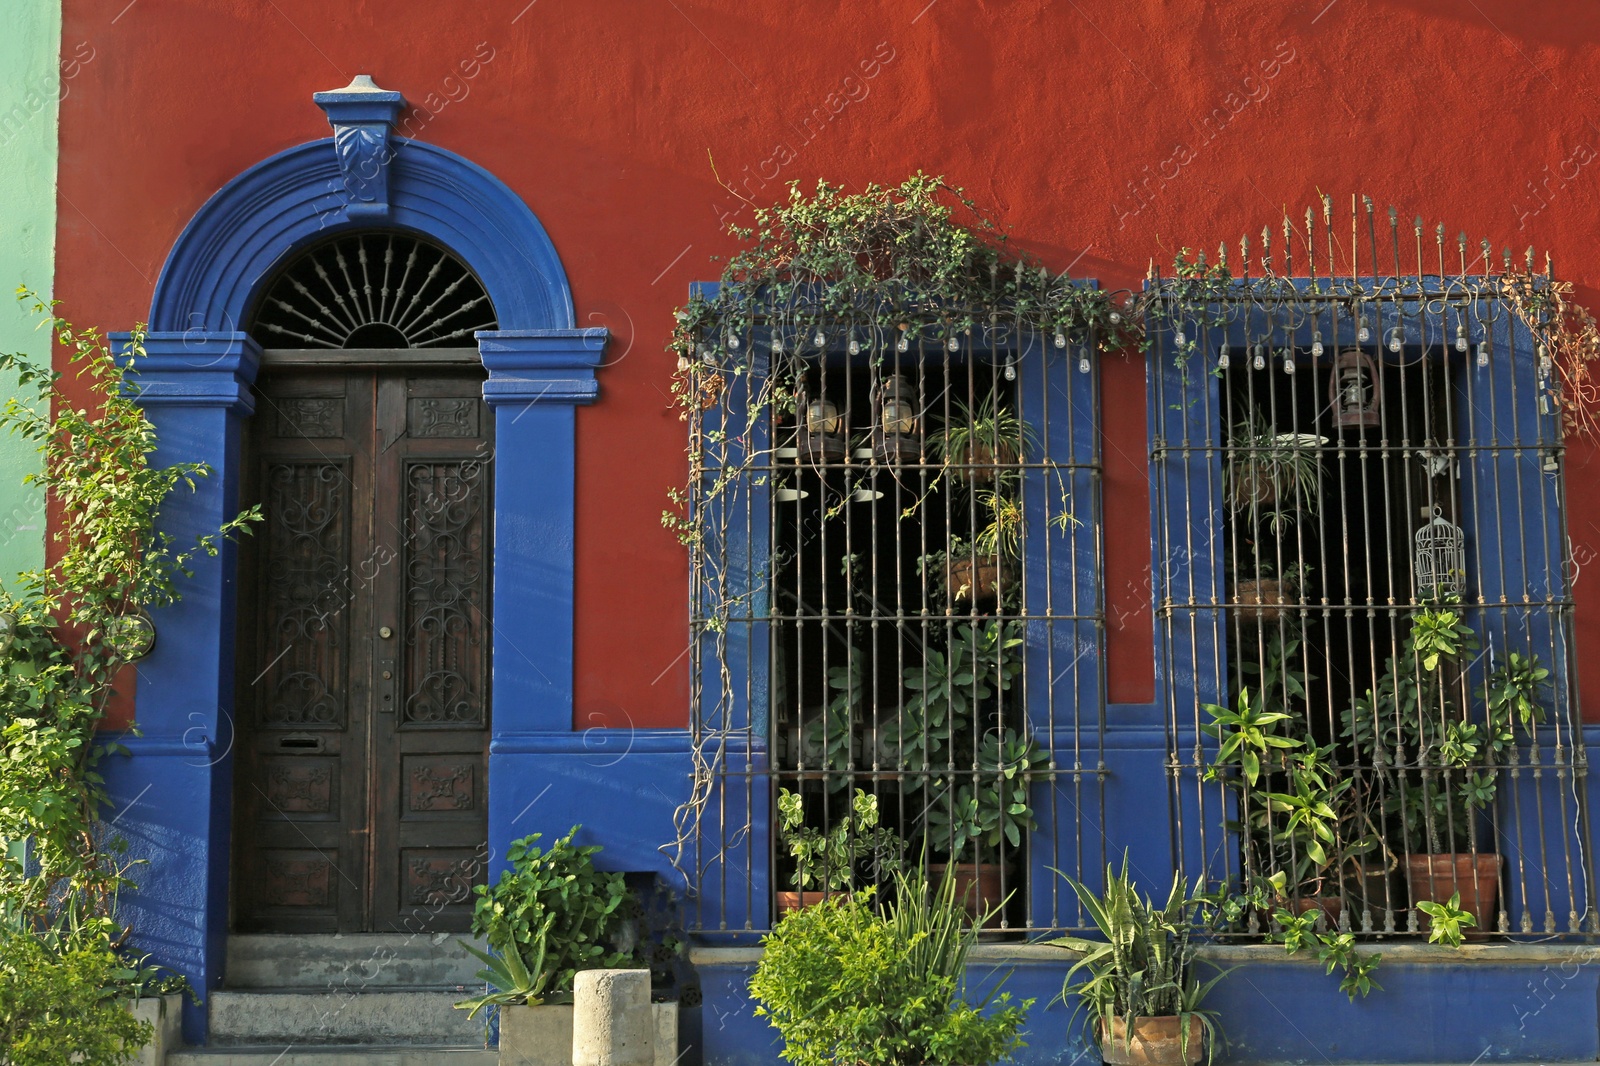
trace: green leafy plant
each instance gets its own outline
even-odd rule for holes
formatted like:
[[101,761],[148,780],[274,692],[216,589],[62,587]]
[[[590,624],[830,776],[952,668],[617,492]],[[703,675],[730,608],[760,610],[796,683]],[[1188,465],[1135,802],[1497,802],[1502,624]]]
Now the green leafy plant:
[[1181,1056],[1187,1060],[1192,1018],[1200,1021],[1209,1059],[1221,1034],[1213,1012],[1201,1007],[1206,995],[1230,971],[1221,971],[1202,982],[1195,933],[1215,913],[1211,899],[1198,891],[1188,892],[1181,874],[1175,876],[1166,901],[1158,906],[1151,897],[1141,894],[1129,876],[1126,855],[1120,874],[1108,864],[1102,893],[1056,871],[1071,885],[1104,939],[1096,940],[1070,936],[1053,939],[1045,943],[1083,953],[1066,974],[1061,996],[1074,996],[1089,1019],[1092,1039],[1102,1047],[1113,1031],[1112,1019],[1118,1019],[1127,1044],[1131,1042],[1137,1020],[1148,1017],[1177,1017],[1179,1027]]
[[[1488,700],[1490,710],[1484,721],[1471,721],[1464,695],[1453,680],[1461,661],[1478,650],[1478,638],[1456,604],[1441,601],[1412,611],[1399,655],[1388,658],[1380,680],[1341,714],[1341,734],[1363,757],[1364,772],[1384,783],[1385,812],[1398,820],[1403,835],[1401,851],[1418,851],[1417,844],[1434,854],[1469,850],[1476,837],[1477,814],[1491,806],[1497,793],[1497,761],[1513,742],[1511,713],[1521,714],[1520,701],[1536,699],[1536,687],[1524,692],[1523,682],[1534,674],[1528,662],[1522,661],[1523,678],[1491,677],[1487,688],[1503,698]],[[1536,713],[1530,706],[1528,720]]]
[[930,459],[940,464],[956,479],[981,485],[1004,485],[1021,477],[1017,463],[1025,461],[1029,453],[1038,451],[1037,437],[1032,428],[1010,407],[1001,403],[998,392],[991,392],[975,409],[958,399],[951,404],[951,417],[942,428],[928,437],[927,447]]
[[1543,696],[1548,686],[1549,671],[1542,666],[1537,656],[1525,656],[1517,652],[1510,652],[1503,663],[1491,671],[1477,696],[1485,702],[1491,720],[1509,723],[1516,722],[1530,730],[1544,720]]
[[977,1004],[966,1002],[964,986],[968,953],[977,936],[949,875],[930,891],[925,873],[896,874],[895,900],[881,911],[870,892],[834,898],[785,918],[765,939],[762,959],[750,983],[758,1017],[766,1017],[784,1040],[783,1058],[796,1066],[929,1066],[985,1064],[1005,1060],[1023,1044],[1018,1034],[1032,1000],[1013,1005],[1005,993]]
[[928,646],[920,663],[903,668],[902,684],[910,694],[899,712],[896,727],[880,731],[880,756],[886,764],[910,772],[904,787],[915,792],[925,787],[927,774],[950,769],[953,744],[961,753],[974,750],[974,726],[981,708],[1000,695],[1010,691],[1023,669],[1017,649],[1024,645],[1022,622],[986,622],[955,625],[944,648]]
[[1308,440],[1301,434],[1279,433],[1261,413],[1254,411],[1234,426],[1228,442],[1232,457],[1224,472],[1225,493],[1232,510],[1247,512],[1256,520],[1263,518],[1273,523],[1275,533],[1291,510],[1315,516],[1319,506],[1317,491],[1321,472],[1321,458],[1313,437]]
[[1430,920],[1429,942],[1447,944],[1453,947],[1460,947],[1464,938],[1464,930],[1478,924],[1472,914],[1461,907],[1460,892],[1456,891],[1448,902],[1420,901],[1416,905]]
[[781,788],[777,796],[779,845],[796,861],[795,888],[803,890],[817,885],[835,893],[851,888],[854,884],[857,864],[871,859],[877,873],[888,874],[899,869],[906,844],[892,831],[880,825],[877,797],[856,788],[850,813],[827,831],[805,825],[804,805],[801,795]]
[[184,988],[182,978],[122,951],[126,934],[115,905],[131,869],[122,840],[97,820],[107,798],[99,763],[117,747],[95,735],[130,649],[120,638],[130,615],[176,602],[191,565],[199,556],[216,554],[221,539],[243,533],[261,516],[253,508],[187,545],[159,529],[160,512],[174,491],[191,490],[210,472],[204,464],[151,465],[156,433],[133,398],[144,352],[142,327],[134,329],[124,359],[118,360],[97,330],[77,328],[54,314],[53,305],[23,288],[18,294],[68,355],[79,389],[65,389],[61,375],[18,354],[0,354],[0,372],[15,378],[19,388],[0,409],[0,425],[37,444],[41,469],[27,477],[54,506],[56,550],[48,566],[20,575],[14,590],[0,594],[0,615],[15,637],[0,661],[0,933],[3,938],[4,1061],[19,1063],[115,1062],[125,1042],[144,1038],[114,1000]]
[[961,769],[943,778],[936,778],[924,815],[928,843],[934,854],[948,857],[950,861],[998,862],[1004,846],[1019,849],[1023,833],[1038,826],[1028,797],[1031,784],[1049,773],[1049,755],[1035,741],[1010,727],[986,734],[979,744],[973,769]]
[[538,1005],[543,1002],[553,974],[546,963],[550,930],[559,915],[550,911],[530,931],[527,942],[515,950],[507,950],[496,956],[464,942],[460,945],[485,966],[474,975],[492,989],[483,995],[469,998],[456,1004],[457,1009],[469,1009],[469,1019],[487,1007],[514,1004]]
[[78,1063],[114,1066],[131,1062],[153,1034],[150,1024],[135,1019],[125,1006],[125,963],[105,939],[87,939],[63,949],[26,930],[0,924],[0,1062],[8,1066],[67,1066]]
[[[596,871],[591,857],[602,849],[574,844],[579,825],[543,849],[538,833],[512,842],[506,855],[510,866],[494,885],[474,886],[475,902],[471,932],[483,938],[502,963],[481,974],[497,991],[455,1004],[474,1013],[485,1006],[569,997],[578,970],[619,966],[630,956],[612,949],[629,895],[622,873]],[[463,944],[481,960],[484,955]]]
[[828,686],[832,694],[824,714],[812,716],[802,728],[800,769],[805,773],[821,772],[824,776],[829,792],[839,792],[848,787],[854,763],[854,750],[858,712],[865,696],[865,688],[861,673],[861,657],[852,655],[846,665],[829,667]]

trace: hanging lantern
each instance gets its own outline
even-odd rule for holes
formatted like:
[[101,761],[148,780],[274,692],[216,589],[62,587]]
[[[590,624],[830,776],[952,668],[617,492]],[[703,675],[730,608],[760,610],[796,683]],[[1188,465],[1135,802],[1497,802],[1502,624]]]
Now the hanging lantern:
[[874,393],[873,457],[883,464],[897,464],[917,461],[921,450],[921,433],[917,390],[904,375],[895,374],[883,380]]
[[845,456],[845,443],[843,437],[844,420],[836,404],[824,398],[810,399],[802,386],[797,405],[799,416],[798,448],[801,455],[818,465],[842,462]]
[[1380,426],[1381,396],[1381,381],[1377,366],[1365,352],[1349,348],[1338,355],[1330,378],[1329,395],[1334,414],[1334,424],[1340,428],[1366,428]]
[[1436,507],[1433,518],[1416,531],[1414,538],[1414,578],[1418,600],[1426,601],[1461,596],[1465,590],[1466,559],[1463,530],[1442,517]]

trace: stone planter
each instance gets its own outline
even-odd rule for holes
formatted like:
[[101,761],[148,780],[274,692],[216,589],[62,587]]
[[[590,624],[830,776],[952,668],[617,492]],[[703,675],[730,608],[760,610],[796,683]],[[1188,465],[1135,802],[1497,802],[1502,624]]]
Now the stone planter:
[[[569,1004],[553,1004],[534,1007],[524,1005],[501,1007],[499,1050],[501,1066],[572,1066],[573,1006]],[[671,1066],[678,1059],[678,1004],[674,1002],[651,1003],[654,1034],[654,1060],[657,1066]]]
[[128,1009],[136,1019],[150,1023],[154,1030],[151,1040],[141,1051],[135,1062],[140,1066],[163,1066],[168,1052],[181,1046],[181,1011],[182,997],[179,993],[157,997],[148,997],[128,1002]]

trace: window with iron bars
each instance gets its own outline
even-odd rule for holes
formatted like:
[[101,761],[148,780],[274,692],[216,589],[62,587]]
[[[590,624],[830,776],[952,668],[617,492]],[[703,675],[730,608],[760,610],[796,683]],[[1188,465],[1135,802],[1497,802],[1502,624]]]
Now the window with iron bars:
[[[1197,284],[1193,277],[1154,278],[1147,292],[1159,677],[1167,707],[1169,788],[1178,864],[1192,876],[1262,891],[1257,898],[1351,933],[1427,933],[1429,917],[1417,905],[1458,898],[1481,934],[1598,934],[1587,804],[1587,766],[1575,689],[1558,374],[1526,308],[1551,281],[1546,273],[1471,274],[1463,237],[1459,272],[1447,273],[1441,227],[1438,268],[1425,272],[1419,219],[1416,271],[1402,275],[1397,227],[1392,275],[1287,277],[1285,272]],[[1265,934],[1272,920],[1252,910],[1241,931]]]
[[1007,901],[991,924],[1011,930],[1055,928],[1077,899],[1051,869],[1099,871],[1107,859],[1099,817],[1103,604],[1100,570],[1098,375],[1092,338],[1041,335],[1026,324],[989,316],[990,327],[954,335],[934,312],[881,331],[868,316],[818,317],[808,309],[801,337],[776,313],[703,339],[696,375],[700,411],[691,421],[691,558],[695,797],[681,824],[695,926],[702,931],[764,929],[790,907],[886,880],[898,864],[952,864],[975,909]]

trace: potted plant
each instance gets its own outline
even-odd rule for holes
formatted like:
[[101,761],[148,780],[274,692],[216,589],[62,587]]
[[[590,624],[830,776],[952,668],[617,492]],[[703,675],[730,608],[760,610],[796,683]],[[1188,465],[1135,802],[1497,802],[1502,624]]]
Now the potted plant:
[[970,539],[953,533],[945,549],[919,558],[919,572],[926,578],[935,574],[943,583],[943,592],[951,604],[984,607],[1000,599],[1020,557],[1023,515],[1016,491],[1022,477],[1019,464],[1036,444],[1031,427],[1012,410],[1000,405],[998,394],[991,394],[975,412],[959,401],[952,405],[952,420],[929,440],[930,457],[971,493],[974,528]]
[[1286,606],[1300,602],[1301,593],[1313,572],[1311,565],[1301,562],[1289,562],[1280,571],[1272,560],[1256,559],[1251,577],[1236,577],[1233,590],[1233,598],[1242,617],[1257,622],[1272,622],[1278,620]]
[[[937,878],[949,873],[973,920],[998,906],[1003,896],[1005,858],[1020,851],[1023,833],[1038,827],[1029,797],[1031,783],[1049,772],[1049,755],[1031,738],[1009,727],[986,733],[978,743],[974,768],[955,770],[935,780],[922,818],[930,851],[944,860],[930,865],[930,874]],[[962,762],[969,758],[958,753],[972,750],[970,743],[952,745]]]
[[783,1058],[795,1066],[974,1066],[1006,1060],[1023,1044],[1018,1033],[1033,1000],[1014,1005],[1003,992],[976,1004],[967,1002],[965,991],[967,957],[976,938],[951,878],[940,880],[930,890],[926,872],[896,873],[893,900],[883,905],[871,891],[837,896],[785,918],[763,941],[763,956],[749,985],[758,1016],[767,1018],[784,1040]]
[[491,989],[455,1005],[473,1015],[493,1005],[500,1008],[500,1050],[510,1061],[560,1061],[571,1054],[571,998],[575,974],[582,969],[619,967],[631,963],[631,956],[616,949],[631,897],[621,873],[596,871],[592,858],[601,848],[575,845],[576,827],[543,849],[539,833],[512,842],[506,856],[510,866],[493,885],[474,886],[475,902],[471,931],[487,943],[488,953],[462,941],[461,946],[486,965],[478,975]]
[[879,824],[878,798],[856,788],[849,813],[827,830],[806,826],[802,796],[786,789],[779,789],[777,804],[780,847],[795,860],[794,889],[776,891],[775,900],[780,917],[835,893],[846,892],[854,886],[858,863],[871,860],[877,873],[888,874],[900,869],[905,844],[895,833]]
[[1487,677],[1476,693],[1480,716],[1462,695],[1461,675],[1479,646],[1477,636],[1454,601],[1427,603],[1412,614],[1400,654],[1387,659],[1381,679],[1341,715],[1342,736],[1362,754],[1372,776],[1383,782],[1387,813],[1400,835],[1398,851],[1406,869],[1412,905],[1420,910],[1421,929],[1431,932],[1434,910],[1454,898],[1478,929],[1494,929],[1498,906],[1501,859],[1479,822],[1497,797],[1499,761],[1515,742],[1515,727],[1532,728],[1542,717],[1542,689],[1549,674],[1536,659],[1513,653]]
[[1241,835],[1246,880],[1271,889],[1266,898],[1267,910],[1286,908],[1298,915],[1316,909],[1331,927],[1337,925],[1343,904],[1337,875],[1377,843],[1374,835],[1359,835],[1365,822],[1354,800],[1354,779],[1336,774],[1334,745],[1314,745],[1302,731],[1300,719],[1272,700],[1269,689],[1240,688],[1232,708],[1212,704],[1203,706],[1212,719],[1200,728],[1220,742],[1205,775],[1207,780],[1222,780],[1236,795],[1238,818],[1229,825]]
[[1279,511],[1296,510],[1315,515],[1318,506],[1317,491],[1321,470],[1319,447],[1326,439],[1313,434],[1280,433],[1258,412],[1253,412],[1234,425],[1229,440],[1230,458],[1224,470],[1225,497],[1234,512],[1248,512],[1254,520],[1275,504],[1286,503]]
[[975,410],[961,401],[952,402],[950,419],[945,426],[928,438],[928,452],[933,461],[941,464],[956,480],[973,485],[1004,484],[1018,477],[1017,464],[1037,442],[1032,429],[1013,409],[1001,405],[998,392],[992,392]]
[[[1105,941],[1073,937],[1056,938],[1046,943],[1083,953],[1066,975],[1062,995],[1075,995],[1090,1024],[1090,1033],[1106,1063],[1133,1066],[1191,1066],[1214,1052],[1219,1035],[1214,1012],[1201,1009],[1204,998],[1228,970],[1201,981],[1193,933],[1208,909],[1208,898],[1188,892],[1181,874],[1175,874],[1166,902],[1158,907],[1150,897],[1141,895],[1129,877],[1126,855],[1120,875],[1108,863],[1104,892],[1096,893],[1077,880],[1068,879]],[[1073,978],[1085,970],[1088,974],[1074,984]]]

